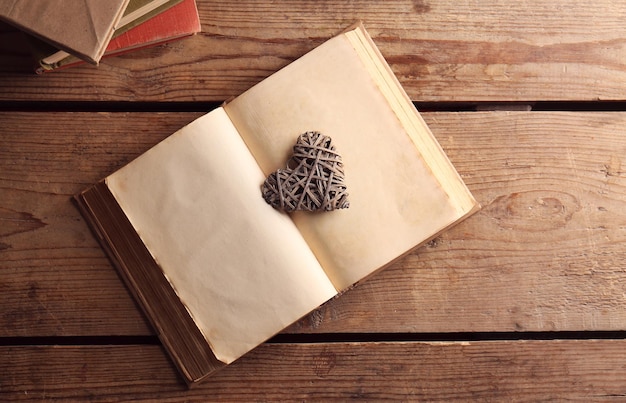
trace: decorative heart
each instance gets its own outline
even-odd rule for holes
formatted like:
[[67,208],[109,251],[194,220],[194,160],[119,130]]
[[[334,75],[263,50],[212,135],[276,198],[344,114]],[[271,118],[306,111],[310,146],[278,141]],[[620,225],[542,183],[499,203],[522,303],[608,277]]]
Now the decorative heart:
[[330,137],[315,131],[309,131],[299,136],[293,150],[293,154],[288,161],[285,169],[279,169],[268,176],[262,187],[262,195],[266,202],[277,209],[289,212],[297,210],[312,211],[330,211],[349,207],[348,196],[346,192],[345,178],[341,156],[337,153]]

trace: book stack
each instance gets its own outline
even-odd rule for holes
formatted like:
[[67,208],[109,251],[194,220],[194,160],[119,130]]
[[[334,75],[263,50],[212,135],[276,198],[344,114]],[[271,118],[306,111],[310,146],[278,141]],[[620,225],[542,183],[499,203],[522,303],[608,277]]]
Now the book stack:
[[8,25],[0,31],[4,35],[18,35],[17,30],[26,38],[21,40],[22,48],[27,47],[35,72],[40,73],[73,66],[85,63],[98,64],[103,57],[113,56],[128,52],[169,42],[196,34],[200,31],[200,23],[195,0],[33,0],[29,2],[8,1],[0,3],[0,21]]

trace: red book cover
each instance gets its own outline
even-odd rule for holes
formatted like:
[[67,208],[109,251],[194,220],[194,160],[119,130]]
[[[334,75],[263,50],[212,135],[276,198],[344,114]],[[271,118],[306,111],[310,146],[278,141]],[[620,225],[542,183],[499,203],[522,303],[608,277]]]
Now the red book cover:
[[145,22],[112,39],[109,44],[105,52],[105,56],[117,55],[124,52],[157,45],[200,32],[200,22],[195,0],[183,0],[182,2],[151,18]]

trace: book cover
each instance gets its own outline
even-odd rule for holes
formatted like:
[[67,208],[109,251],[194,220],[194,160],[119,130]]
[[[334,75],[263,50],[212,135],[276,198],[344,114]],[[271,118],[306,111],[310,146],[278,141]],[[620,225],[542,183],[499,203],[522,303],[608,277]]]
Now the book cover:
[[100,60],[127,5],[130,0],[33,0],[27,1],[10,0],[0,2],[0,19],[56,47],[91,63],[96,64]]
[[[361,24],[334,37],[219,108],[194,121],[76,197],[80,209],[145,312],[187,384],[194,385],[235,360],[335,296],[377,272],[478,210],[479,206]],[[349,197],[349,207],[320,212],[298,211],[286,213],[267,203],[261,191],[272,176],[294,169],[292,153],[315,166],[315,173],[299,182],[304,194],[328,195],[319,180],[329,157],[302,157],[294,147],[302,133],[318,132],[331,139],[333,147],[322,147],[341,156],[341,176]],[[306,147],[314,152],[321,147],[317,142]]]
[[130,0],[121,20],[120,20],[113,36],[118,35],[142,23],[159,14],[183,0]]
[[[103,58],[114,56],[135,50],[155,46],[196,34],[201,30],[200,22],[195,0],[177,0],[165,4],[153,11],[160,10],[158,14],[154,14],[141,23],[121,32],[116,31],[105,52]],[[64,52],[58,52],[47,58],[36,57],[39,61],[35,71],[39,74],[57,69],[71,67],[82,64],[81,60]],[[50,54],[51,47],[42,47],[40,42],[36,54]],[[139,21],[135,20],[130,26]],[[150,16],[146,14],[144,18]]]

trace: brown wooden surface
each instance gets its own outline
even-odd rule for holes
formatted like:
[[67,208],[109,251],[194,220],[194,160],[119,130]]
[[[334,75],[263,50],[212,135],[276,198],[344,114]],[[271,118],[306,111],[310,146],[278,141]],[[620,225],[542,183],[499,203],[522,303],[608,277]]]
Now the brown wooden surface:
[[[293,332],[411,332],[623,330],[626,319],[623,306],[626,227],[626,180],[621,161],[626,154],[626,113],[497,112],[425,113],[424,117],[481,205],[482,211],[410,256],[331,303],[289,330]],[[2,192],[2,268],[14,274],[4,280],[0,301],[5,310],[0,319],[0,336],[127,335],[151,333],[71,200],[71,196],[118,168],[193,118],[199,113],[69,113],[13,112],[0,114],[0,123],[7,130],[0,143],[0,188]]]
[[[85,401],[138,400],[312,400],[364,398],[371,400],[620,400],[626,396],[626,270],[626,171],[621,160],[626,156],[626,95],[626,6],[614,1],[437,2],[419,1],[218,2],[198,0],[204,32],[194,38],[104,61],[100,67],[84,66],[40,76],[0,73],[0,401],[53,399]],[[484,210],[386,270],[313,313],[197,389],[187,391],[148,325],[71,201],[72,195],[117,169],[218,103],[248,88],[357,19],[363,20],[413,100],[430,103],[424,117]],[[610,108],[625,112],[450,112],[458,102],[556,102],[551,109],[596,109],[608,107],[597,100],[613,100]]]
[[449,101],[623,100],[626,86],[626,10],[622,3],[611,0],[566,0],[486,1],[460,2],[455,0],[433,1],[421,0],[351,1],[347,3],[341,0],[271,2],[249,0],[245,1],[198,1],[203,32],[191,39],[102,61],[101,67],[86,66],[70,69],[44,77],[28,77],[17,81],[11,76],[0,77],[0,100],[153,101],[222,101],[241,92],[357,20],[362,20],[412,98],[417,101]]
[[559,401],[563,400],[602,401],[618,401],[626,396],[626,365],[626,342],[622,340],[600,341],[543,341],[432,343],[416,342],[291,344],[265,345],[220,372],[203,384],[188,391],[178,380],[176,372],[171,368],[160,346],[52,346],[0,347],[0,365],[12,368],[0,382],[0,389],[14,400],[71,400],[110,401],[120,399],[138,401],[205,401],[209,400],[250,401],[258,400],[271,401],[288,400],[343,401],[357,399],[372,401],[390,400],[467,401]]

